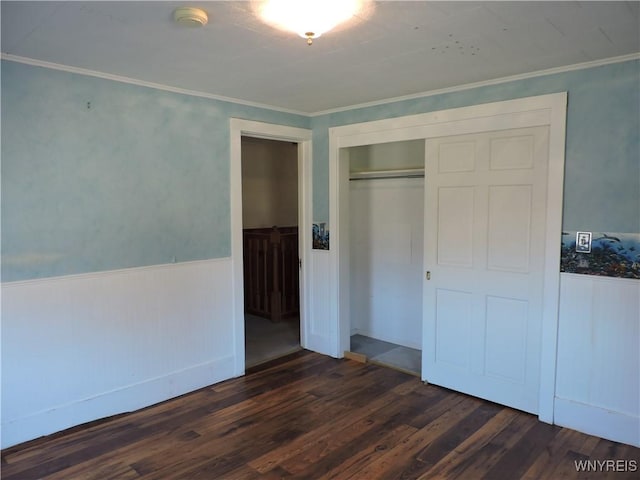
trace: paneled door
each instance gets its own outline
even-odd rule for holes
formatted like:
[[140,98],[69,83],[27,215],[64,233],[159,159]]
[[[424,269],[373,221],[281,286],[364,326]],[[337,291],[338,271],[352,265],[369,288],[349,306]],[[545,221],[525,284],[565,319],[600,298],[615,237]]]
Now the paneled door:
[[538,413],[543,284],[548,147],[548,127],[533,127],[445,137],[426,140],[425,249],[423,356],[423,380],[532,413]]

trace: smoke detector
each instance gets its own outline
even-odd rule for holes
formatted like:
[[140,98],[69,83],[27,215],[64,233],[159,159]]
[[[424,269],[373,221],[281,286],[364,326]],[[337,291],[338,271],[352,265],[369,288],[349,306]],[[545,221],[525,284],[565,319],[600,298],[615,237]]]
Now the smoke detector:
[[206,25],[208,21],[208,16],[207,12],[201,9],[193,7],[179,7],[174,10],[174,20],[178,25],[193,27],[200,27]]

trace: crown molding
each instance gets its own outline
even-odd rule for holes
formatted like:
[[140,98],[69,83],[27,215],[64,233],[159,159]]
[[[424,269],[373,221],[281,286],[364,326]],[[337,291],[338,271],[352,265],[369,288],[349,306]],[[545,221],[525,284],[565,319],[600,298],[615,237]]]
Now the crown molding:
[[468,90],[481,87],[494,85],[543,76],[562,73],[629,61],[640,59],[640,52],[637,53],[586,62],[526,73],[479,82],[444,88],[380,100],[330,109],[309,114],[310,117],[315,117],[352,110],[377,106],[409,100]]
[[255,102],[198,91],[180,88],[108,73],[72,66],[39,60],[5,53],[0,53],[0,59],[35,66],[88,76],[124,83],[156,89],[184,95],[193,96],[214,100],[285,113],[309,117],[309,113]]
[[175,93],[231,103],[312,118],[334,113],[383,105],[409,100],[451,93],[543,76],[579,70],[640,59],[640,52],[631,54],[564,66],[489,80],[401,96],[341,107],[310,113],[254,102],[197,91],[175,87],[107,73],[19,56],[5,53],[0,53],[0,58],[4,60],[89,76],[161,90]]

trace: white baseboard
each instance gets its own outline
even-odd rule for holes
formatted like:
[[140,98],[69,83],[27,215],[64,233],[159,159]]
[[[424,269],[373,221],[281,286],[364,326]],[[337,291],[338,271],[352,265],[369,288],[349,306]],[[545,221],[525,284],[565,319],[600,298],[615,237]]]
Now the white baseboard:
[[614,441],[640,447],[640,418],[623,413],[608,410],[596,406],[584,404],[556,397],[555,401],[554,422],[558,425]]
[[14,445],[101,418],[137,410],[199,389],[232,377],[234,362],[234,356],[228,356],[166,375],[104,393],[91,398],[82,399],[72,403],[58,406],[20,418],[14,419],[2,424],[2,448]]

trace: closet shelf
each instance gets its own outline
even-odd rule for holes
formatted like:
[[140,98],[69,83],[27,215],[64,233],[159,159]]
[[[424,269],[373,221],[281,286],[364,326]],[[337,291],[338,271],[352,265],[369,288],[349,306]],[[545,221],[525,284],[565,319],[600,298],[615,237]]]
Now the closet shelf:
[[351,172],[349,180],[367,180],[380,179],[403,178],[424,178],[425,173],[423,168],[415,168],[413,169],[404,169],[382,170]]

